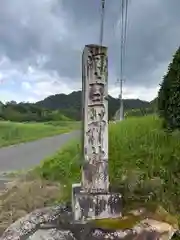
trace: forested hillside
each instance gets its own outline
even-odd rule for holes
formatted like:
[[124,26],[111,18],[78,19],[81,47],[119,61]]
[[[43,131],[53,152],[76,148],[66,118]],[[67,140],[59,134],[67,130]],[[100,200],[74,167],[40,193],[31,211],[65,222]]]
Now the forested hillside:
[[[36,103],[38,106],[54,110],[60,109],[61,113],[68,117],[72,119],[80,120],[81,118],[81,91],[77,91],[69,94],[68,95],[64,94],[59,94],[53,95],[48,97],[43,100]],[[124,106],[125,110],[138,109],[143,108],[147,108],[150,106],[150,102],[144,101],[137,99],[124,99]],[[109,95],[108,97],[109,109],[108,107],[109,115],[109,119],[112,119],[114,116],[119,107],[119,99],[113,98],[113,97]]]
[[[8,120],[20,122],[32,121],[43,122],[49,121],[70,120],[81,120],[81,91],[77,91],[69,94],[59,94],[53,95],[48,97],[43,100],[36,103],[17,103],[14,101],[8,102],[4,104],[0,102],[0,120]],[[137,99],[124,99],[124,106],[125,112],[131,112],[133,115],[135,111],[140,112],[142,116],[144,112],[149,112],[145,110],[151,108],[151,103]],[[109,119],[113,119],[116,113],[119,108],[119,99],[114,98],[109,95],[108,99],[109,107],[108,112],[109,110]]]

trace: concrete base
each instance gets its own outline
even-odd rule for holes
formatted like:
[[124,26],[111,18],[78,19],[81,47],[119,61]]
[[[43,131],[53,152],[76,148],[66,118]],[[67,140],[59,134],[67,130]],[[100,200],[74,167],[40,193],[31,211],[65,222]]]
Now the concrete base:
[[73,184],[72,187],[72,208],[74,217],[74,221],[79,222],[86,222],[90,220],[97,219],[112,218],[116,218],[121,216],[122,206],[122,201],[121,194],[117,193],[89,193],[83,192],[81,188],[81,184]]

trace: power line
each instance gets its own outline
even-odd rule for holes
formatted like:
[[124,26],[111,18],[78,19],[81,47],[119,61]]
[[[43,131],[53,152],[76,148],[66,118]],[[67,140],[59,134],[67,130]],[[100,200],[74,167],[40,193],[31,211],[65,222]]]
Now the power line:
[[124,35],[124,51],[123,55],[124,61],[124,65],[125,67],[126,53],[126,46],[127,42],[126,44],[127,40],[127,32],[128,18],[128,0],[126,0],[125,5],[125,20]]
[[123,120],[123,105],[122,92],[122,88],[123,72],[123,57],[124,49],[123,51],[124,45],[124,0],[121,0],[121,44],[120,61],[120,77],[119,81],[120,87],[120,92],[119,96],[120,104],[119,112],[120,116],[119,114],[119,119],[120,121]]
[[[120,93],[119,97],[120,99],[120,120],[124,119],[123,118],[123,105],[122,90],[122,86],[124,78],[124,70],[126,54],[126,48],[127,32],[128,14],[128,0],[121,0],[121,37],[120,41],[121,45],[120,50],[120,70],[119,75]],[[101,0],[101,14],[100,33],[100,38],[99,40],[100,42],[101,47],[103,43],[104,27],[105,9],[105,0]]]
[[105,10],[105,0],[101,0],[101,18],[100,33],[100,43],[101,47],[103,43],[103,38],[104,28],[104,24]]
[[125,64],[126,50],[127,30],[128,16],[128,0],[121,0],[121,41],[120,64],[120,77],[119,81],[120,87],[120,93],[119,97],[120,101],[120,120],[123,120],[124,110],[123,112],[123,107],[122,86],[124,78],[124,68]]
[[120,78],[123,78],[124,72],[125,61],[126,55],[126,48],[127,32],[128,16],[128,0],[121,0],[121,44],[120,61]]
[[124,0],[121,0],[121,45],[120,60],[120,80],[121,80],[123,72],[123,54],[124,38]]

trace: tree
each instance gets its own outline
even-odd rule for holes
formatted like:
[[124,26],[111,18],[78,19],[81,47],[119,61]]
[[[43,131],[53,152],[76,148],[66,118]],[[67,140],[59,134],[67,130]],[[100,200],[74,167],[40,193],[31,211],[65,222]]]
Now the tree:
[[164,122],[164,126],[173,130],[178,129],[180,129],[180,46],[173,57],[172,63],[169,65],[167,74],[164,76],[161,86],[160,84],[160,89],[158,95],[158,109],[159,115],[163,118]]

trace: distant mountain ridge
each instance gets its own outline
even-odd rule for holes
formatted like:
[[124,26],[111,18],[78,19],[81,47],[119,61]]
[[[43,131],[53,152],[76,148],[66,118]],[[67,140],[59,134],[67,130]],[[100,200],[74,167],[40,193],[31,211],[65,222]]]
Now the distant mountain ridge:
[[[4,104],[0,102],[0,120],[7,120],[21,122],[29,122],[33,121],[40,122],[68,120],[82,120],[81,111],[81,95],[82,95],[81,91],[75,91],[69,94],[60,94],[52,95],[42,100],[35,103],[25,103],[27,102],[16,103],[15,101],[11,101]],[[125,116],[141,116],[149,114],[156,112],[157,106],[157,98],[150,102],[137,99],[123,99],[124,104]],[[119,119],[119,108],[120,104],[119,99],[114,98],[109,95],[108,98],[108,112],[109,120],[114,119]]]
[[[54,110],[60,110],[62,114],[69,118],[77,120],[81,120],[81,98],[82,92],[80,91],[75,91],[69,94],[60,94],[52,95],[48,97],[43,100],[36,102],[36,105],[43,108]],[[124,107],[125,111],[133,109],[149,108],[151,106],[151,102],[145,101],[138,99],[124,99]],[[108,105],[109,105],[108,109],[109,119],[112,119],[119,108],[119,99],[113,98],[113,97],[109,95],[108,98]]]

